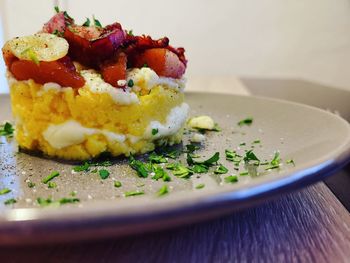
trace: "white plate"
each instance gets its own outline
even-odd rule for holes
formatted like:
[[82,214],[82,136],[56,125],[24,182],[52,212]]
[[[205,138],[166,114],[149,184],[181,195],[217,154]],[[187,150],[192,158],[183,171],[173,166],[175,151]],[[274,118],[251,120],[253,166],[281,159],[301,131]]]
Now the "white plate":
[[[250,206],[281,193],[305,186],[335,172],[349,161],[350,153],[350,125],[340,117],[319,109],[304,105],[271,99],[220,94],[198,93],[188,93],[186,99],[192,109],[191,115],[209,114],[222,127],[222,132],[210,132],[207,137],[207,143],[197,152],[203,156],[209,156],[218,151],[221,155],[220,161],[229,168],[230,174],[237,173],[232,163],[225,161],[224,149],[237,149],[240,143],[245,142],[247,146],[241,146],[239,151],[249,150],[253,141],[259,139],[262,144],[255,144],[253,150],[261,160],[271,160],[275,151],[279,151],[283,160],[283,166],[278,170],[273,170],[257,177],[239,176],[239,182],[234,184],[225,183],[223,179],[226,175],[215,175],[211,172],[200,176],[195,175],[187,180],[175,178],[169,184],[170,194],[161,198],[156,197],[156,192],[165,182],[138,178],[125,159],[115,160],[115,165],[106,168],[111,172],[110,178],[102,181],[97,174],[91,173],[71,174],[72,165],[28,155],[24,153],[16,154],[16,144],[1,137],[0,154],[0,188],[7,187],[13,190],[10,194],[0,196],[0,202],[12,197],[19,200],[13,208],[3,205],[0,209],[0,243],[15,243],[44,242],[62,240],[74,240],[124,235],[160,229],[205,219]],[[35,201],[38,197],[57,199],[68,195],[75,190],[80,201],[80,205],[69,205],[56,208],[40,208]],[[57,170],[62,174],[55,179],[59,189],[48,189],[46,185],[40,183],[42,178],[48,175],[49,171]],[[9,98],[3,95],[0,100],[1,119],[9,119]],[[142,196],[123,198],[123,192],[142,188],[146,194]],[[254,118],[252,126],[239,127],[236,122],[249,116]],[[25,182],[27,178],[36,183],[36,188],[29,188]],[[120,180],[124,185],[120,188],[114,188],[113,179]],[[286,164],[287,159],[293,159],[296,165]],[[194,187],[201,183],[206,184],[202,190]],[[185,145],[188,139],[186,134]]]

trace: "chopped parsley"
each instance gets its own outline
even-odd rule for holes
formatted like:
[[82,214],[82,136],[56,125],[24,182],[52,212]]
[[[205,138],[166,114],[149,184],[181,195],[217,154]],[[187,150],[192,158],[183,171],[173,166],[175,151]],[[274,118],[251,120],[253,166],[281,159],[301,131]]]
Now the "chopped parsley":
[[158,191],[157,195],[159,196],[163,196],[169,193],[168,187],[169,186],[165,185],[161,187]]
[[276,151],[273,158],[269,164],[269,166],[265,168],[267,170],[276,169],[280,167],[281,162],[280,153],[277,151]]
[[247,118],[242,120],[237,123],[239,127],[240,126],[244,126],[245,125],[250,126],[253,122],[253,118],[249,117]]
[[249,175],[249,172],[247,171],[242,171],[244,172],[239,172],[241,173],[238,175],[243,176]]
[[148,68],[149,67],[147,63],[144,63],[142,67]]
[[234,183],[238,182],[238,177],[236,175],[233,175],[225,177],[224,181],[227,183]]
[[55,6],[54,9],[56,12],[57,13],[61,12],[60,11],[59,7],[57,6]]
[[53,171],[51,174],[46,177],[42,179],[42,183],[46,184],[50,181],[56,177],[60,175],[61,174],[57,171]]
[[15,200],[17,199],[11,198],[4,201],[5,206],[6,205],[9,205],[14,204],[18,201]]
[[211,130],[217,132],[223,131],[222,130],[218,124],[219,123],[215,123],[214,126],[215,127]]
[[258,157],[256,156],[252,150],[250,150],[246,152],[244,157],[243,160],[247,163],[251,162],[252,161],[257,161],[259,163],[260,161]]
[[208,172],[209,168],[208,166],[201,164],[196,164],[190,169],[192,169],[194,173],[204,173]]
[[167,172],[161,167],[158,165],[153,165],[152,167],[154,175],[153,177],[152,175],[152,179],[156,180],[163,179],[164,182],[169,181],[171,181],[171,179]]
[[127,82],[127,86],[131,88],[134,86],[134,81],[131,79]]
[[62,198],[58,201],[60,205],[72,203],[75,203],[80,202],[80,199],[76,198]]
[[59,37],[63,37],[64,33],[59,31],[57,29],[53,31],[52,34],[53,34]]
[[246,144],[247,143],[243,142],[238,145],[240,146],[245,146]]
[[172,150],[174,151],[166,151],[164,155],[169,158],[174,159],[175,159],[180,155],[180,151],[176,150]]
[[91,22],[89,18],[86,18],[86,20],[82,25],[82,26],[89,27]]
[[56,188],[57,186],[58,185],[54,182],[48,182],[47,186],[48,184],[48,188]]
[[0,190],[0,195],[4,195],[11,192],[12,191],[8,188],[4,188]]
[[201,148],[197,145],[193,144],[189,144],[187,145],[186,146],[186,151],[184,152],[191,153],[192,153],[196,150],[200,149]]
[[205,187],[205,184],[201,183],[203,184],[199,184],[194,188],[198,189],[201,189]]
[[216,169],[214,172],[216,174],[226,174],[228,171],[228,169],[222,165],[220,164]]
[[130,30],[126,32],[128,33],[127,34],[131,36],[134,36],[133,31],[134,30]]
[[158,163],[156,164],[163,163],[167,163],[168,161],[163,155],[159,155],[154,152],[153,152],[149,155],[148,160],[152,163]]
[[7,122],[5,124],[1,125],[0,126],[0,136],[13,136],[14,129],[11,123]]
[[97,27],[102,28],[102,25],[99,20],[97,20],[93,15],[94,26]]
[[138,191],[133,191],[125,192],[124,195],[125,197],[129,197],[134,196],[143,195],[145,194],[144,191],[140,191],[136,190]]
[[218,152],[216,152],[213,156],[206,160],[202,161],[193,160],[192,156],[189,154],[187,154],[187,161],[188,165],[201,164],[203,164],[207,166],[211,166],[216,163],[219,159],[220,157],[220,153]]
[[258,144],[262,142],[259,140],[255,140],[251,143],[256,144]]
[[134,169],[137,173],[139,177],[141,177],[145,178],[149,176],[148,175],[149,172],[145,164],[139,160],[133,159],[135,158],[131,156],[129,162],[129,164],[133,170]]
[[102,180],[103,178],[103,180],[108,178],[110,174],[110,172],[109,171],[105,169],[101,169],[100,171],[99,169],[99,175]]
[[43,207],[46,206],[47,206],[53,203],[52,199],[50,198],[45,199],[40,197],[38,197],[37,200],[36,200],[39,205]]
[[190,169],[184,166],[180,163],[171,163],[166,166],[167,169],[172,170],[173,174],[178,177],[181,178],[186,178],[190,177],[193,173],[194,172]]
[[35,183],[31,181],[27,181],[27,185],[30,189],[31,188],[35,187],[36,184]]
[[118,188],[122,186],[122,183],[119,181],[114,181],[114,187]]
[[158,128],[153,128],[152,131],[152,135],[154,135],[158,134],[158,130],[159,132]]
[[291,165],[295,166],[295,163],[293,159],[290,159],[286,161],[286,164],[293,164]]
[[57,201],[53,201],[50,197],[46,199],[44,198],[38,197],[37,200],[36,200],[39,205],[43,207],[54,205],[59,205],[70,204],[80,202],[80,199],[74,197],[72,198],[65,198],[67,197],[62,198]]
[[237,151],[233,151],[226,149],[225,152],[226,160],[236,162],[240,162],[241,160],[240,158],[242,157],[235,152]]
[[89,171],[90,167],[90,164],[87,162],[86,162],[82,165],[81,165],[73,167],[73,171],[78,172],[84,172],[82,171],[86,172]]

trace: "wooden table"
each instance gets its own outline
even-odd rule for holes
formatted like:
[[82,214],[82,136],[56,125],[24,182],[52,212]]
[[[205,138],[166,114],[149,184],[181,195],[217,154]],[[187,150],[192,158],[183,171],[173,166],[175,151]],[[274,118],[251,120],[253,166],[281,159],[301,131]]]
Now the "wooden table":
[[[338,199],[324,183],[322,182],[300,191],[288,194],[255,207],[220,218],[206,222],[185,226],[156,233],[151,233],[123,238],[67,244],[44,245],[29,247],[8,247],[0,249],[0,262],[318,262],[350,262],[350,214]],[[337,192],[336,188],[342,188],[343,202],[349,200],[340,184],[350,181],[350,172],[344,170],[341,175],[343,179],[338,182],[333,181],[333,190]]]

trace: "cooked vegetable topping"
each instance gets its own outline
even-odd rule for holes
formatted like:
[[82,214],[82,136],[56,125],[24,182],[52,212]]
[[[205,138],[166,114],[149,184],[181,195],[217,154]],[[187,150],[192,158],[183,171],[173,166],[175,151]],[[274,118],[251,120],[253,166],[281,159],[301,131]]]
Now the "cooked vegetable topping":
[[102,169],[103,170],[99,170],[99,174],[101,179],[103,179],[103,180],[108,178],[110,174],[108,170]]

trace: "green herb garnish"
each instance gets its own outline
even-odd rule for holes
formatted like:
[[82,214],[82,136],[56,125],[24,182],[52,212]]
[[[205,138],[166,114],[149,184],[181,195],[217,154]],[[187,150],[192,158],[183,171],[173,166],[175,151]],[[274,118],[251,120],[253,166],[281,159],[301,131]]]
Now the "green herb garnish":
[[208,166],[201,164],[196,164],[191,168],[194,173],[204,173],[208,172],[209,169]]
[[149,67],[147,63],[144,63],[142,67],[148,68]]
[[169,186],[165,185],[163,186],[158,190],[157,195],[159,196],[163,196],[169,193],[168,187]]
[[75,203],[80,202],[80,199],[76,198],[62,198],[58,201],[60,205],[72,203]]
[[186,146],[186,151],[184,152],[191,153],[192,153],[196,150],[200,149],[201,148],[197,145],[193,144],[189,144],[187,145]]
[[214,172],[216,174],[226,174],[228,171],[228,169],[222,165],[220,164],[216,169]]
[[122,186],[122,183],[119,181],[114,181],[114,187],[118,188]]
[[53,34],[59,37],[63,37],[64,33],[59,31],[57,29],[53,31],[52,34]]
[[157,128],[153,128],[152,131],[152,135],[154,135],[158,134],[158,129]]
[[240,176],[244,176],[249,175],[249,172],[247,171],[243,171],[245,172],[240,172]]
[[60,11],[59,7],[57,6],[55,6],[54,9],[56,12],[57,13],[61,12]]
[[240,121],[236,124],[238,124],[238,126],[243,126],[245,125],[250,126],[253,122],[253,118],[249,117],[249,118],[244,119]]
[[48,182],[47,186],[48,184],[48,188],[56,188],[57,186],[58,185],[54,182]]
[[102,27],[102,25],[99,20],[97,20],[93,15],[93,19],[95,27],[103,28]]
[[133,31],[134,30],[130,30],[126,32],[128,33],[127,34],[131,36],[134,36]]
[[82,165],[81,165],[73,167],[73,171],[78,172],[82,172],[82,171],[86,172],[89,171],[90,167],[90,164],[87,162],[86,162]]
[[233,175],[225,177],[225,179],[224,179],[226,183],[234,183],[238,182],[238,177],[236,175]]
[[267,169],[266,170],[276,169],[280,167],[281,162],[280,153],[277,151],[276,151],[272,160],[271,161],[269,166],[265,168]]
[[36,184],[35,183],[31,181],[27,181],[27,185],[30,189],[31,188],[35,187]]
[[102,180],[103,178],[103,180],[108,178],[110,174],[111,173],[107,170],[104,169],[100,170],[99,171],[99,175]]
[[152,168],[154,175],[153,177],[152,175],[152,179],[156,180],[163,179],[163,181],[171,181],[171,179],[167,173],[163,168],[158,165],[153,165]]
[[124,195],[126,197],[134,196],[143,195],[144,193],[144,191],[128,191],[130,192],[125,192]]
[[238,145],[240,146],[245,146],[246,144],[247,143],[243,142]]
[[258,144],[262,142],[259,140],[255,140],[254,139],[253,144]]
[[0,125],[0,136],[12,136],[14,131],[13,125],[8,122],[4,123],[6,124]]
[[187,161],[188,165],[201,164],[203,164],[207,166],[211,166],[216,163],[219,159],[220,157],[220,153],[218,152],[216,152],[213,156],[206,160],[202,161],[193,160],[192,156],[189,154],[187,154]]
[[250,150],[246,152],[244,157],[243,160],[248,163],[252,161],[257,161],[259,163],[260,161],[256,155],[254,154],[252,150]]
[[194,188],[199,189],[201,189],[205,187],[205,184],[199,184]]
[[89,27],[91,22],[90,23],[90,19],[88,18],[86,18],[86,20],[83,24],[82,26]]
[[149,172],[144,163],[138,160],[134,159],[135,158],[131,156],[129,161],[129,165],[136,171],[139,177],[143,177],[144,178],[148,177],[148,174]]
[[214,126],[215,127],[211,130],[217,132],[223,131],[222,130],[218,124],[219,123],[215,123]]
[[50,181],[56,177],[60,175],[58,171],[53,171],[51,174],[46,177],[42,179],[42,183],[46,184]]
[[190,169],[184,166],[180,163],[172,163],[168,165],[167,164],[166,168],[172,171],[174,175],[180,178],[186,178],[190,177],[193,173],[194,172]]
[[53,203],[52,199],[50,198],[45,199],[40,197],[38,199],[37,197],[37,202],[40,206],[44,207],[42,206],[47,206]]
[[0,190],[0,195],[3,195],[11,192],[12,191],[8,188],[4,188]]
[[295,163],[293,159],[290,159],[286,161],[286,164],[293,164],[291,165],[295,166]]
[[134,86],[134,83],[132,79],[129,79],[128,83],[127,81],[127,86],[131,88]]
[[180,151],[176,150],[172,150],[174,151],[166,151],[164,154],[165,156],[172,159],[176,159],[180,154]]
[[5,200],[4,203],[6,205],[15,204],[17,202],[16,199],[12,198]]
[[158,163],[156,164],[162,163],[166,163],[168,162],[166,158],[164,156],[156,154],[157,153],[153,152],[149,155],[148,160],[152,163]]

